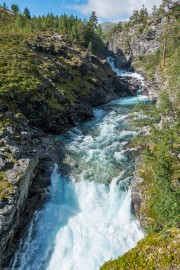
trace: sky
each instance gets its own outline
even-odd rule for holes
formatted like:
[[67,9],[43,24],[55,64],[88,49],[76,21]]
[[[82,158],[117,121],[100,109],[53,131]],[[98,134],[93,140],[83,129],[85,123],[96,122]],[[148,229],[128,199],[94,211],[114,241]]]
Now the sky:
[[100,23],[101,22],[116,21],[120,21],[128,19],[131,15],[133,10],[137,9],[141,9],[142,5],[146,6],[149,12],[152,10],[153,5],[159,6],[161,4],[161,0],[6,0],[0,2],[1,6],[4,1],[9,8],[10,8],[12,4],[17,4],[22,12],[26,6],[29,8],[31,15],[35,15],[35,16],[47,14],[48,12],[52,12],[55,15],[67,14],[68,15],[72,14],[76,15],[81,18],[89,18],[92,11],[95,11],[97,15]]

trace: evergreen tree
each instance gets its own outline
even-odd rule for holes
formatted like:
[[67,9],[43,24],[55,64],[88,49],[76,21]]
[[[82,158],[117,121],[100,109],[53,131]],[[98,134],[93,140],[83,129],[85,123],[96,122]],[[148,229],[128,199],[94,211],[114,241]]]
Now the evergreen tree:
[[4,1],[3,6],[6,10],[7,8],[7,6],[5,2]]
[[163,6],[165,10],[166,8],[168,12],[170,8],[174,5],[176,1],[170,0],[162,0],[162,6]]
[[31,17],[29,9],[26,7],[25,8],[23,13],[26,18],[31,19]]
[[139,20],[139,14],[138,10],[134,10],[132,16],[130,17],[130,21],[135,22],[133,23],[137,23]]
[[16,14],[19,13],[19,6],[16,4],[12,4],[11,6],[11,10]]
[[148,17],[148,13],[147,8],[145,8],[144,4],[143,6],[139,13],[139,22],[145,23]]
[[103,38],[103,33],[101,25],[98,25],[97,28],[97,34],[101,37]]
[[157,15],[158,10],[155,4],[152,9],[152,15],[155,16]]
[[97,28],[98,20],[96,14],[96,13],[94,10],[91,14],[90,19],[89,17],[89,22],[95,30]]

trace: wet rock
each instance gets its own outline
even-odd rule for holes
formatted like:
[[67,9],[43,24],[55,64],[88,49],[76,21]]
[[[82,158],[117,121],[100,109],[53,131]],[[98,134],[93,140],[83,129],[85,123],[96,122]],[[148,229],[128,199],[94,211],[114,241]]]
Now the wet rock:
[[143,229],[145,229],[148,225],[148,220],[146,216],[144,214],[142,210],[144,205],[147,203],[145,195],[144,188],[145,188],[143,184],[144,183],[144,179],[140,177],[138,170],[138,165],[141,161],[141,157],[137,157],[136,159],[136,163],[134,175],[131,182],[131,189],[132,205],[134,212],[134,213],[136,217],[139,221]]

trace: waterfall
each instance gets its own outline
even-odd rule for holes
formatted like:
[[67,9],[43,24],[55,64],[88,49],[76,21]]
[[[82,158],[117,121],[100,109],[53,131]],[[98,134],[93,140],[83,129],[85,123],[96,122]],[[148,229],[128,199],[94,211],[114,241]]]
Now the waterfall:
[[[69,131],[65,135],[57,137],[65,146],[66,151],[65,158],[60,167],[68,166],[68,173],[62,173],[57,171],[57,166],[56,164],[51,177],[51,195],[49,200],[42,209],[36,212],[32,221],[27,230],[26,234],[21,241],[10,266],[23,270],[33,269],[40,270],[98,270],[100,265],[108,260],[119,256],[135,246],[137,242],[144,236],[142,231],[138,222],[132,213],[131,206],[131,192],[129,187],[134,168],[135,149],[128,149],[128,145],[131,139],[138,134],[130,128],[130,121],[129,116],[134,105],[140,101],[148,101],[147,96],[140,96],[133,97],[121,98],[115,101],[108,103],[105,107],[94,109],[94,118]],[[110,61],[113,68],[114,62]]]

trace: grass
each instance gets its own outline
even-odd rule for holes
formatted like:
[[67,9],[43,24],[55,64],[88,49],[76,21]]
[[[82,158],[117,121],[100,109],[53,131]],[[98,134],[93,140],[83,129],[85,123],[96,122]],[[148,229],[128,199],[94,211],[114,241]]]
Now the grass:
[[150,270],[159,270],[174,269],[178,269],[180,262],[179,252],[180,242],[180,230],[176,228],[168,229],[161,232],[160,234],[156,233],[152,233],[139,242],[136,247],[117,259],[118,260],[112,260],[104,264],[99,270],[145,270],[143,269]]

